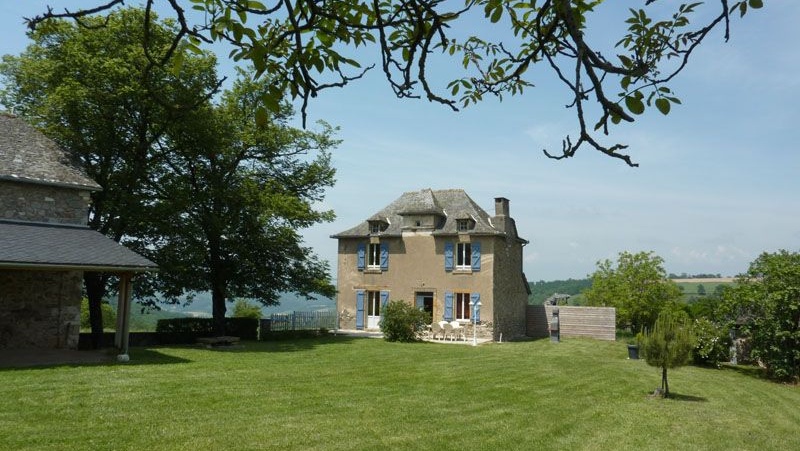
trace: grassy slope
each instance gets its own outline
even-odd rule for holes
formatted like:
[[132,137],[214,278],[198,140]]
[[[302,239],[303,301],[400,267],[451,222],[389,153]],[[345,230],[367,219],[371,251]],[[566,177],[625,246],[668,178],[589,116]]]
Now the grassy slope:
[[242,350],[221,351],[192,348],[135,349],[132,364],[0,371],[0,445],[10,449],[426,449],[763,449],[800,449],[800,392],[798,388],[767,382],[733,369],[718,370],[690,367],[670,372],[670,383],[678,399],[651,399],[646,394],[659,384],[659,372],[642,361],[626,360],[625,344],[573,339],[556,344],[546,341],[494,344],[479,347],[433,344],[391,344],[381,340],[333,337],[276,343],[247,343]]

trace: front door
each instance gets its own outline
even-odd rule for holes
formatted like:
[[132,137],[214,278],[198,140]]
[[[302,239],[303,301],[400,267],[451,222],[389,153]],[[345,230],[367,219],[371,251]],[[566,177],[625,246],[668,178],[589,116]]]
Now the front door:
[[367,329],[378,329],[380,320],[380,310],[381,306],[380,293],[379,291],[368,291],[367,308]]

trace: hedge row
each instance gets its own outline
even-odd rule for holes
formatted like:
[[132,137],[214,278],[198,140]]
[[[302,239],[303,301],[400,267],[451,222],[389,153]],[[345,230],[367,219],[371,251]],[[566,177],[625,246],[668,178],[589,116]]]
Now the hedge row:
[[[157,322],[156,331],[158,335],[163,335],[165,339],[162,342],[168,341],[174,343],[181,343],[188,344],[193,343],[199,338],[212,337],[216,335],[213,329],[213,318],[174,318],[172,319],[162,319]],[[240,318],[225,318],[225,331],[226,335],[238,337],[243,340],[256,340],[258,337],[258,330],[259,320],[254,318]]]

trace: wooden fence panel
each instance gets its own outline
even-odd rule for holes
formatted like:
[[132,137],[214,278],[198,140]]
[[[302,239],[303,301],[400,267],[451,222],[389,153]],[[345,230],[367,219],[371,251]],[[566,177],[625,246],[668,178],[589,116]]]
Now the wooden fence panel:
[[544,337],[549,336],[549,323],[552,318],[552,311],[556,306],[559,310],[559,319],[560,333],[562,337],[587,337],[613,341],[616,337],[615,321],[616,317],[614,308],[608,307],[593,307],[537,305],[538,306],[529,305],[527,309],[527,335],[533,337]]

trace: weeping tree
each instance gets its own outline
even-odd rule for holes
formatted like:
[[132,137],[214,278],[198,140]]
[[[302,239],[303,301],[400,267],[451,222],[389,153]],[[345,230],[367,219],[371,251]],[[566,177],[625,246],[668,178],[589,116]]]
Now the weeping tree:
[[642,342],[642,349],[647,364],[661,369],[662,375],[660,393],[665,397],[669,397],[668,370],[686,365],[690,362],[696,340],[688,317],[685,312],[672,309],[664,309],[659,315],[652,329],[646,333]]

